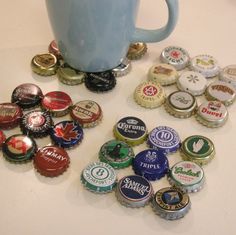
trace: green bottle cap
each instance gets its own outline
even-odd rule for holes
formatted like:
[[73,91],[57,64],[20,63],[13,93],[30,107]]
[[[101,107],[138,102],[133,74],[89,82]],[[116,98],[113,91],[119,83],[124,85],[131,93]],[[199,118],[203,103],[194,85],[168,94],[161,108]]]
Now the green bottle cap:
[[177,188],[183,189],[181,190],[188,193],[192,192],[196,192],[199,191],[202,187],[204,183],[204,172],[202,168],[197,164],[193,162],[187,161],[182,161],[177,163],[171,168],[171,169],[168,175],[168,180],[172,186],[179,187]]
[[116,169],[119,169],[127,167],[131,165],[134,155],[133,149],[126,143],[122,141],[116,140],[111,140],[102,145],[102,146],[99,152],[99,157],[102,162],[105,162],[109,164]]
[[213,142],[209,139],[203,136],[198,135],[194,135],[185,139],[182,144],[181,149],[181,154],[184,160],[186,160],[194,162],[200,165],[203,165],[209,163],[213,158],[215,154],[215,148]]
[[116,185],[116,175],[115,171],[109,164],[102,162],[93,162],[88,165],[83,171],[81,175],[81,181],[82,183],[89,191],[97,193],[107,193],[113,190]]

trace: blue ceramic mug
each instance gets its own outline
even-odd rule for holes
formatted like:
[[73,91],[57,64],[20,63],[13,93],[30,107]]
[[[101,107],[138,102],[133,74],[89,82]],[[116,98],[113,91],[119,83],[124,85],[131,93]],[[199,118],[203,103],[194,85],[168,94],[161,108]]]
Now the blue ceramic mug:
[[105,71],[113,68],[120,64],[121,60],[125,57],[131,42],[157,42],[166,38],[172,31],[175,27],[178,15],[178,0],[166,0],[169,13],[168,23],[165,27],[155,30],[148,30],[135,28],[135,22],[139,4],[139,0],[46,0],[46,4],[49,17],[56,41],[63,57],[66,62],[71,66],[82,71],[91,72]]

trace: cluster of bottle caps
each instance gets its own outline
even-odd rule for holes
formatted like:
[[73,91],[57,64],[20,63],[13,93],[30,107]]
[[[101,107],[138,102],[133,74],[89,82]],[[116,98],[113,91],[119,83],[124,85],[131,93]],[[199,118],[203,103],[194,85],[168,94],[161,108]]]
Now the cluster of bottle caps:
[[[148,132],[145,124],[140,118],[130,116],[120,119],[114,126],[113,131],[115,139],[110,140],[102,145],[99,151],[98,156],[101,162],[92,162],[81,172],[81,181],[85,188],[96,193],[105,193],[110,192],[115,188],[115,193],[118,200],[122,205],[133,208],[143,207],[151,202],[154,211],[160,216],[169,220],[175,220],[183,217],[189,211],[191,204],[188,193],[197,192],[202,188],[205,180],[204,172],[201,166],[210,162],[215,154],[214,144],[206,137],[198,135],[190,136],[181,143],[179,135],[174,129],[167,126],[159,126]],[[156,181],[160,179],[166,175],[171,187],[162,188],[155,193],[152,186],[151,181]],[[135,174],[126,176],[121,179],[117,180],[115,169],[120,169],[131,166]],[[168,154],[180,151],[183,161],[178,162],[173,166],[169,168]],[[144,143],[145,141],[148,148],[135,155],[133,149],[134,146]]]
[[[83,100],[73,104],[70,96],[64,92],[60,91],[54,91],[43,94],[42,90],[35,84],[27,83],[18,86],[13,90],[10,103],[0,103],[0,144],[5,159],[12,163],[25,163],[33,160],[35,169],[41,174],[48,177],[53,177],[61,174],[66,171],[70,163],[70,159],[66,150],[79,145],[83,139],[84,135],[83,129],[98,125],[102,118],[102,110],[99,104],[91,100]],[[45,137],[50,136],[52,144],[43,147],[38,149],[35,139]],[[6,138],[3,130],[13,129],[19,125],[22,133],[12,135]],[[70,119],[58,122],[54,124],[53,118],[65,116],[70,113]]]
[[[200,123],[208,127],[220,127],[228,120],[228,111],[226,107],[232,104],[236,98],[236,65],[231,65],[221,69],[216,59],[209,55],[200,55],[190,58],[189,53],[183,48],[175,46],[169,46],[164,49],[160,56],[161,63],[156,64],[151,67],[148,72],[148,80],[137,86],[134,92],[134,100],[140,105],[146,108],[155,108],[164,104],[166,111],[170,114],[178,118],[187,118],[194,115]],[[166,97],[165,91],[163,86],[168,86],[176,83],[178,90],[173,92]],[[207,101],[198,106],[196,97],[204,94]],[[208,84],[211,78],[218,78]]]
[[37,74],[43,76],[48,76],[52,75],[57,74],[58,80],[67,85],[76,85],[84,83],[87,89],[93,92],[100,93],[106,92],[112,90],[116,85],[116,77],[124,76],[131,71],[131,60],[135,60],[140,58],[147,52],[147,47],[145,43],[135,43],[131,44],[128,52],[127,57],[121,60],[120,65],[113,69],[108,71],[92,73],[86,73],[78,70],[71,67],[66,63],[64,61],[55,41],[54,39],[49,45],[48,53],[40,54],[34,56],[31,62],[31,66],[33,71]]

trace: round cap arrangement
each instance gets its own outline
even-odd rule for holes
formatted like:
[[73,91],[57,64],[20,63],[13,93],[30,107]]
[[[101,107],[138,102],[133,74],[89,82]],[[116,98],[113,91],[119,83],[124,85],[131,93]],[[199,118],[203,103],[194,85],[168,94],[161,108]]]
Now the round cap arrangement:
[[151,184],[148,180],[141,176],[135,175],[131,175],[123,177],[119,182],[118,182],[116,190],[116,196],[119,202],[125,206],[130,207],[136,208],[145,206],[149,202],[153,195],[153,189]]
[[181,154],[183,159],[185,160],[194,162],[200,165],[204,165],[208,163],[214,158],[215,154],[215,149],[214,145],[212,141],[206,137],[199,135],[194,135],[185,139],[182,144],[181,149]]
[[70,162],[70,159],[66,151],[62,148],[60,148],[56,146],[45,146],[37,151],[33,160],[34,162],[34,166],[39,173],[47,177],[55,177],[60,175],[66,171],[69,166]]
[[105,162],[111,165],[113,168],[118,169],[127,167],[131,165],[134,155],[133,149],[126,143],[122,141],[116,140],[111,140],[102,145],[99,152],[99,157],[102,162]]
[[176,92],[172,92],[167,98],[165,104],[165,108],[167,112],[175,117],[180,118],[186,118],[190,117],[196,112],[197,106],[197,102],[195,97],[191,94],[185,91],[174,91]]
[[82,172],[81,177],[81,181],[85,188],[92,192],[99,193],[107,193],[112,191],[116,185],[116,180],[117,182],[115,170],[108,164],[103,162],[93,162],[95,163],[90,163]]
[[135,88],[134,97],[135,101],[141,106],[147,108],[155,108],[161,106],[165,101],[165,94],[164,90],[159,83],[154,82],[150,81],[146,81],[137,86],[136,90]]
[[174,220],[179,219],[185,216],[188,212],[191,206],[191,204],[189,196],[180,189],[175,187],[166,187],[168,188],[164,188],[157,191],[154,196],[152,202],[153,209],[156,214],[165,219],[170,220]]
[[168,179],[171,185],[179,188],[183,191],[188,193],[195,192],[199,191],[202,187],[204,183],[205,178],[203,169],[197,164],[193,162],[187,161],[182,161],[177,163],[173,166],[168,174]]

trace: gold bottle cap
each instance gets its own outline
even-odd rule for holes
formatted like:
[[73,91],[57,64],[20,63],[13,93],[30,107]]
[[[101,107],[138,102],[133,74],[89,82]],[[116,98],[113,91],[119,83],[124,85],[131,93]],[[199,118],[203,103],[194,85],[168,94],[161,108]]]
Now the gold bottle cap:
[[181,149],[181,155],[184,160],[191,161],[196,163],[200,165],[204,165],[208,163],[214,158],[215,154],[215,148],[213,143],[209,138],[202,136],[198,135],[194,135],[185,139],[182,144]]
[[140,59],[146,54],[147,50],[147,44],[142,42],[138,42],[136,43],[131,43],[127,54],[127,58],[131,60],[136,60]]
[[171,65],[162,63],[158,64],[157,64],[151,67],[148,72],[148,80],[152,81],[157,82],[164,86],[174,84],[176,81],[178,77],[178,73],[176,69]]
[[86,75],[87,74],[78,70],[74,69],[67,64],[65,63],[64,63],[58,68],[57,73],[58,79],[63,83],[67,85],[77,85],[83,83]]
[[56,74],[56,71],[58,67],[57,59],[56,56],[50,53],[47,53],[43,54],[39,54],[33,57],[33,58],[31,62],[31,67],[33,71],[34,72],[42,76],[48,76]]
[[161,106],[165,101],[165,94],[164,90],[160,84],[155,82],[150,81],[146,81],[137,86],[136,90],[135,88],[134,97],[135,101],[141,106],[147,108],[155,108]]

